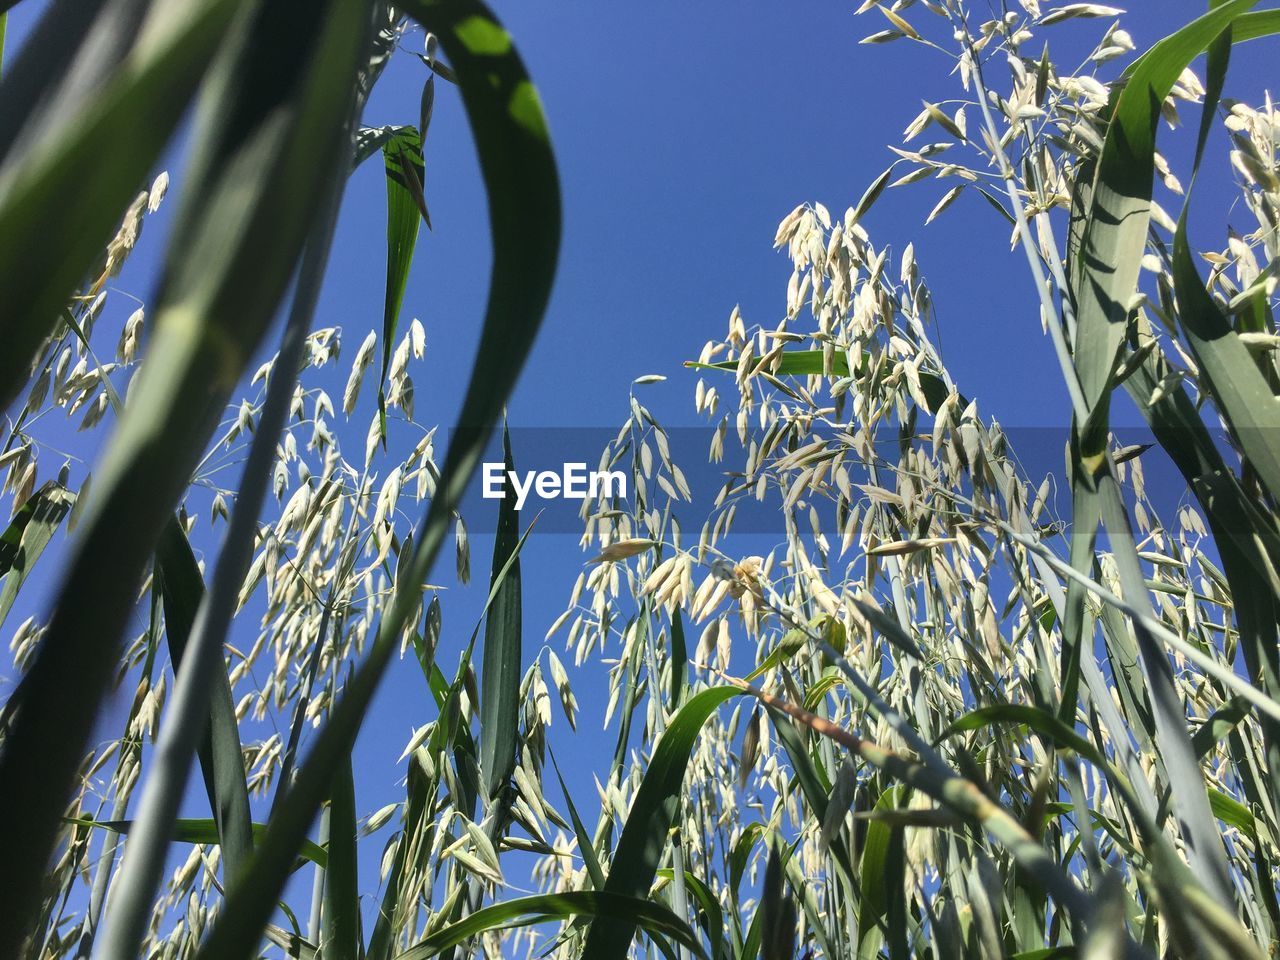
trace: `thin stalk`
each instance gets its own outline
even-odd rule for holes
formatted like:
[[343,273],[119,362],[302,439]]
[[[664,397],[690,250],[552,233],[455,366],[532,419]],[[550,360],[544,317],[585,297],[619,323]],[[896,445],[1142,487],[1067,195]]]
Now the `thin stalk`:
[[1274,719],[1280,720],[1280,704],[1216,659],[1169,629],[1159,621],[1061,560],[1035,539],[1019,533],[1002,521],[992,519],[1012,539],[1044,558],[1057,572],[1079,583],[1102,600],[1116,607],[1148,631],[1154,637],[1163,641],[1234,692],[1246,699],[1262,712]]
[[[89,957],[98,927],[119,845],[119,834],[106,830],[91,887],[90,902],[84,919],[81,937],[76,956],[81,959]],[[129,794],[124,794],[117,797],[112,807],[112,820],[123,820],[127,813]]]
[[[293,767],[297,764],[298,746],[302,740],[302,727],[306,725],[307,709],[311,704],[311,691],[315,688],[316,676],[320,671],[320,655],[324,653],[325,638],[329,633],[329,624],[338,601],[338,586],[346,579],[356,555],[355,550],[350,550],[352,538],[356,535],[356,519],[360,510],[360,499],[364,493],[368,474],[365,470],[356,484],[356,496],[338,552],[338,568],[320,613],[320,626],[316,628],[316,641],[311,646],[311,657],[307,659],[307,666],[298,700],[293,709],[293,718],[289,726],[289,740],[280,769],[280,776],[275,786],[275,793],[271,800],[271,813],[275,811],[293,779]],[[349,554],[352,558],[344,565],[343,558]],[[338,649],[337,639],[334,639],[334,651]]]
[[[680,919],[687,922],[688,918],[688,903],[686,887],[683,848],[678,828],[672,839],[672,858],[673,874],[672,909]],[[677,944],[675,949],[679,960],[689,960],[689,952],[685,946]]]
[[[308,918],[308,938],[312,943],[319,944],[322,934],[322,906],[324,897],[325,877],[325,869],[317,865],[314,870],[311,903]],[[327,847],[329,830],[330,809],[327,803],[322,809],[319,822],[318,841]]]
[[993,156],[998,162],[1001,177],[1012,206],[1018,234],[1028,262],[1042,307],[1046,312],[1048,329],[1075,415],[1081,424],[1088,418],[1089,409],[1082,392],[1070,350],[1066,342],[1058,309],[1054,306],[1048,281],[1030,233],[1027,215],[1018,191],[1011,166],[1000,144],[1000,137],[992,116],[986,90],[982,80],[981,62],[969,45],[967,53],[973,69],[975,86]]

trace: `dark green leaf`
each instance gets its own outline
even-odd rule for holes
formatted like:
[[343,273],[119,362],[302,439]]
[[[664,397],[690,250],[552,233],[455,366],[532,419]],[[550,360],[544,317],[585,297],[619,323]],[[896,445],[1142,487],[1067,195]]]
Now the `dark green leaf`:
[[[175,841],[195,844],[218,845],[220,841],[217,825],[212,818],[183,818],[175,821],[172,837]],[[131,820],[105,821],[83,818],[70,818],[67,822],[127,835],[134,824]],[[326,849],[307,839],[299,850],[299,857],[322,868],[328,866],[328,854]],[[251,827],[254,837],[263,836],[268,826],[262,823],[252,823]]]
[[[609,869],[605,892],[631,898],[647,898],[682,796],[684,776],[691,752],[704,724],[718,708],[740,692],[734,688],[720,687],[705,690],[691,697],[675,716],[657,744],[633,803]],[[593,923],[584,949],[583,960],[623,960],[635,934],[635,924],[612,922],[607,924]]]
[[484,799],[487,804],[499,795],[510,779],[515,766],[519,733],[520,689],[522,670],[522,624],[520,568],[517,553],[520,535],[515,493],[508,475],[515,470],[508,431],[504,427],[503,436],[505,468],[504,497],[500,502],[492,565],[491,588],[496,590],[486,618],[481,677],[480,708],[480,764],[484,779]]
[[671,649],[670,653],[671,685],[671,701],[673,708],[679,708],[688,696],[689,685],[688,672],[688,655],[682,614],[677,608],[671,616]]
[[[6,346],[0,353],[0,409],[8,407],[18,392],[40,343],[51,333],[57,314],[95,264],[182,116],[237,10],[246,5],[238,0],[201,0],[163,18],[164,28],[149,32],[147,45],[134,45],[139,17],[147,5],[72,1],[53,4],[7,73],[0,94],[0,222],[0,301],[6,304],[0,327]],[[64,84],[74,59],[81,82]]]
[[605,887],[606,879],[591,838],[579,816],[575,805],[552,753],[552,763],[565,800],[578,844],[579,852],[583,859],[590,880],[594,889],[602,891]]
[[430,223],[423,192],[424,164],[421,135],[413,126],[398,127],[382,143],[387,191],[387,268],[382,335],[383,345],[381,375],[379,383],[379,405],[382,435],[385,443],[385,389],[399,317],[421,222]]
[[[229,882],[247,860],[252,850],[251,818],[242,751],[231,688],[226,670],[217,670],[213,676],[208,721],[197,751],[206,790],[222,847],[225,877]],[[204,594],[204,582],[189,542],[178,521],[174,519],[167,524],[157,547],[156,579],[163,601],[167,640],[175,673],[180,668],[192,626]]]
[[[858,914],[858,960],[877,960],[882,945],[888,941],[891,956],[904,956],[905,938],[905,905],[903,827],[884,820],[871,820],[866,833],[859,872],[862,894]],[[881,795],[875,806],[875,810],[891,810],[897,807],[906,791],[900,787],[892,787]]]
[[761,915],[761,960],[793,960],[795,949],[796,906],[785,887],[783,862],[779,849],[779,844],[776,840],[771,847],[767,863],[759,911]]

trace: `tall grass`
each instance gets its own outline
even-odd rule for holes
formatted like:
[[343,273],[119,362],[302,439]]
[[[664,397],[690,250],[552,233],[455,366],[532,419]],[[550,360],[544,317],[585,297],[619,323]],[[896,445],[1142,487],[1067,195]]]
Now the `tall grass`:
[[[1280,944],[1277,754],[1280,744],[1280,544],[1275,301],[1280,209],[1274,108],[1223,99],[1232,45],[1280,31],[1280,17],[1245,0],[1218,3],[1139,57],[1110,6],[1023,1],[989,22],[966,2],[862,4],[884,24],[871,43],[924,43],[944,57],[958,88],[911,120],[892,164],[841,217],[815,202],[788,213],[774,238],[791,263],[782,322],[750,326],[740,311],[688,367],[725,483],[710,509],[697,503],[637,380],[626,420],[600,461],[628,471],[630,495],[585,502],[583,546],[594,554],[548,636],[609,667],[605,721],[617,748],[597,765],[598,803],[569,793],[548,735],[554,698],[574,724],[572,673],[549,646],[532,655],[522,609],[524,529],[510,499],[501,504],[484,608],[455,666],[437,659],[446,611],[428,576],[451,533],[461,581],[471,561],[461,499],[539,327],[559,250],[559,187],[540,105],[507,33],[478,0],[276,2],[104,0],[52,6],[0,83],[0,302],[6,303],[0,393],[14,414],[1,456],[14,514],[0,542],[0,621],[36,576],[55,583],[50,613],[18,624],[12,642],[21,677],[0,718],[0,956],[429,958],[478,956],[793,958],[1265,957]],[[957,215],[961,198],[1006,223],[1027,264],[1054,366],[1066,385],[1065,474],[1031,478],[1010,436],[946,370],[935,329],[951,324],[909,246],[896,255],[874,243],[863,218],[897,188],[948,180],[929,218]],[[454,440],[437,466],[434,429],[415,420],[413,375],[426,332],[401,316],[408,273],[429,211],[422,158],[436,96],[465,103],[489,196],[494,263],[484,328]],[[335,365],[345,330],[311,327],[348,172],[381,152],[387,185],[387,274],[379,329],[358,332],[340,416],[368,420],[362,449],[343,449],[333,402],[306,368]],[[431,692],[431,718],[408,742],[404,801],[364,815],[350,753],[393,654],[411,650]],[[166,193],[167,174],[138,192],[190,102],[198,102],[193,158],[156,295],[119,325],[114,360],[102,363],[105,290]],[[1259,225],[1221,250],[1194,252],[1186,212],[1218,120],[1227,128],[1240,201]],[[59,409],[114,428],[92,475],[40,473],[39,421]],[[368,128],[360,114],[390,57],[422,60],[422,109],[412,123]],[[1069,74],[1031,44],[1066,19],[1094,22],[1099,40],[1083,70]],[[1192,171],[1179,183],[1159,149],[1177,112],[1199,113]],[[197,504],[227,527],[206,583],[191,540]],[[116,685],[134,693],[120,737],[91,747],[89,733]],[[1187,488],[1174,514],[1161,517],[1146,471],[1167,456]],[[1153,445],[1125,443],[1109,414],[1121,387],[1146,419]],[[779,539],[765,550],[734,521],[755,500],[778,516]],[[278,353],[254,375],[246,366],[286,297],[292,297]],[[386,829],[378,890],[361,890],[358,852]],[[200,768],[210,816],[177,818],[192,765]],[[74,528],[59,570],[45,550],[63,527]],[[105,129],[122,145],[87,171]],[[287,880],[300,868],[314,877],[309,901]],[[421,55],[404,49],[415,25],[429,32]],[[125,637],[135,608],[146,614],[141,636]],[[234,489],[218,478],[245,453]]]
[[[0,376],[6,402],[76,322],[75,311],[105,245],[104,277],[114,271],[110,233],[198,85],[202,88],[193,159],[159,289],[146,361],[92,483],[51,616],[9,706],[0,761],[0,808],[11,825],[0,840],[6,910],[0,925],[0,954],[42,953],[50,934],[46,878],[94,720],[117,667],[130,603],[227,400],[303,258],[293,317],[266,402],[214,587],[188,613],[192,636],[161,735],[159,752],[97,950],[102,956],[134,956],[143,940],[186,772],[203,726],[216,744],[230,736],[235,762],[208,770],[220,840],[245,836],[246,806],[222,807],[225,777],[243,778],[234,726],[210,725],[209,694],[257,525],[256,521],[329,245],[335,205],[354,147],[350,121],[403,28],[384,5],[356,0],[323,4],[211,3],[200,6],[127,1],[51,7],[0,88],[6,129],[0,182],[0,229],[5,241],[6,365]],[[439,488],[369,657],[350,681],[248,860],[223,873],[231,904],[202,947],[213,956],[248,954],[261,938],[273,901],[349,747],[389,655],[414,609],[451,513],[474,468],[483,431],[493,424],[533,339],[548,293],[559,240],[556,177],[537,100],[505,33],[480,2],[414,2],[406,8],[442,45],[468,108],[490,194],[495,243],[494,284],[473,382],[463,405],[464,440],[450,449]],[[103,129],[121,146],[100,163],[87,161]],[[79,950],[87,950],[98,918],[91,917]],[[179,579],[160,554],[166,586]],[[174,601],[166,612],[170,633],[178,626]],[[345,932],[355,929],[348,901]]]
[[[638,888],[654,884],[704,930],[706,948],[723,956],[945,957],[1262,956],[1274,953],[1278,928],[1273,749],[1276,718],[1275,502],[1267,479],[1277,443],[1272,280],[1277,235],[1273,111],[1231,102],[1226,115],[1243,203],[1259,227],[1216,255],[1207,289],[1191,253],[1185,217],[1170,217],[1153,200],[1157,171],[1175,197],[1184,193],[1156,148],[1162,118],[1199,100],[1198,166],[1217,116],[1232,43],[1276,30],[1276,16],[1224,2],[1140,56],[1109,89],[1089,75],[1063,75],[1033,37],[1065,18],[1103,21],[1089,67],[1130,55],[1134,45],[1102,4],[1024,9],[981,24],[964,4],[862,6],[889,21],[870,43],[916,42],[949,52],[960,88],[910,123],[896,161],[840,219],[819,204],[797,207],[775,237],[794,264],[783,322],[751,327],[735,309],[725,338],[705,346],[695,402],[718,428],[712,459],[742,451],[699,535],[692,537],[668,437],[639,399],[603,462],[631,462],[637,503],[592,504],[585,533],[606,559],[578,584],[562,621],[579,659],[621,643],[611,691],[622,722],[667,729],[638,785],[620,752],[607,785],[606,810],[628,811],[624,835],[652,810],[649,790],[665,782],[663,814],[649,825],[650,848],[668,837],[663,876],[635,867]],[[930,221],[968,191],[1005,218],[1026,255],[1050,345],[1070,397],[1069,516],[1057,521],[1053,485],[1024,476],[1014,436],[980,415],[975,394],[950,378],[930,329],[949,325],[909,247],[897,258],[874,244],[862,220],[889,187],[950,178]],[[733,532],[737,509],[755,499],[777,505],[788,536],[767,556],[744,556]],[[1147,493],[1143,462],[1164,455],[1181,471],[1190,501],[1164,521]],[[1110,400],[1121,385],[1133,395],[1162,451],[1122,443],[1109,429]],[[683,706],[660,676],[684,671],[683,615],[698,623],[693,699]],[[710,696],[751,699],[696,741],[680,721],[705,722],[693,703]],[[678,727],[691,754],[689,779],[671,778],[661,757]],[[626,939],[613,936],[592,927],[584,955],[620,956]],[[607,811],[593,840],[602,862],[610,848]],[[613,886],[627,847],[618,839],[606,883]],[[750,677],[738,677],[744,645],[756,655]],[[1208,51],[1204,85],[1186,69]],[[764,867],[763,889],[746,880],[748,865]],[[939,141],[922,148],[910,142],[928,130]]]

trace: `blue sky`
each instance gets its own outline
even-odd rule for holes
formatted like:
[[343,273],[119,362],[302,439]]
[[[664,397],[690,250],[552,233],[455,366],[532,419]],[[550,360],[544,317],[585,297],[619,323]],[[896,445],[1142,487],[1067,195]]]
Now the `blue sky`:
[[[883,27],[874,14],[855,19],[856,4],[799,0],[772,3],[717,0],[628,4],[561,0],[555,3],[499,3],[497,8],[522,51],[548,112],[562,180],[565,226],[560,272],[543,332],[508,409],[514,426],[611,427],[626,419],[628,386],[637,375],[664,374],[669,381],[644,389],[644,401],[666,425],[693,425],[693,376],[680,365],[720,335],[735,303],[751,322],[773,324],[781,315],[790,265],[770,247],[777,221],[800,201],[819,200],[836,212],[851,206],[893,157],[888,151],[925,100],[954,96],[955,83],[942,56],[909,43],[859,47],[857,39]],[[983,410],[1009,426],[1065,427],[1068,407],[1021,254],[1008,252],[1008,227],[972,192],[927,228],[923,221],[946,187],[928,181],[884,195],[866,220],[874,240],[899,249],[912,241],[938,307],[943,355],[962,390],[979,397]],[[452,89],[441,84],[426,148],[426,192],[435,230],[420,237],[402,318],[419,317],[427,328],[427,359],[417,382],[418,420],[446,425],[453,419],[476,342],[488,278],[489,246],[485,200],[461,106]],[[374,160],[352,177],[316,322],[346,330],[342,375],[365,330],[380,328],[385,264],[385,192],[381,164]],[[420,673],[411,659],[392,668],[357,748],[357,796],[362,813],[403,797],[395,762],[412,728],[434,716]],[[584,558],[570,535],[532,537],[524,562],[526,663],[563,605]],[[605,770],[613,737],[598,734],[604,706],[598,666],[573,674],[583,716],[576,737],[557,716],[552,743],[558,755],[580,759],[565,768],[585,817],[595,818],[591,770]],[[369,124],[415,122],[425,68],[414,57],[395,57],[364,119]],[[478,534],[473,545],[474,586],[445,596],[442,665],[448,666],[469,634],[482,601],[491,541]],[[1124,21],[1140,49],[1205,8],[1192,0],[1134,0]],[[119,287],[147,298],[176,196],[147,229]],[[1203,245],[1219,246],[1226,180],[1225,151],[1212,155],[1199,205]],[[1258,100],[1268,79],[1266,45],[1255,43],[1237,53],[1227,93]],[[39,6],[26,3],[11,12],[10,50],[24,37]],[[1098,36],[1096,21],[1055,30],[1055,46]],[[366,889],[372,889],[381,842],[366,842]],[[174,193],[182,189],[181,158],[170,160]],[[110,308],[127,314],[133,307],[122,299]],[[435,582],[451,576],[447,557]]]

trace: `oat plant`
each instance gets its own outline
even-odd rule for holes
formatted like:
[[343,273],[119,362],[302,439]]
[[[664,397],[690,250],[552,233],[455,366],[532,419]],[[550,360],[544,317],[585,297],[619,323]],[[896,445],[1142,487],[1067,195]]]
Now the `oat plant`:
[[[21,677],[4,702],[0,755],[4,911],[0,911],[0,956],[250,956],[277,933],[268,921],[299,856],[324,866],[316,923],[291,932],[300,942],[325,935],[325,956],[360,954],[349,750],[391,653],[432,624],[432,604],[420,625],[428,573],[449,531],[464,536],[456,506],[533,340],[549,292],[560,235],[557,179],[538,98],[504,29],[481,2],[335,0],[318,5],[227,0],[98,0],[50,5],[0,82],[0,287],[5,301],[0,394],[10,414],[2,456],[14,513],[0,551],[0,618],[12,610],[19,589],[40,579],[56,582],[49,610],[19,624],[12,642]],[[428,222],[421,156],[439,76],[465,103],[489,194],[494,257],[492,292],[456,439],[436,468],[432,430],[414,422],[411,363],[423,357],[425,330],[398,317],[420,220]],[[362,332],[341,415],[351,416],[379,341],[383,357],[376,412],[363,450],[345,458],[334,432],[334,402],[302,372],[337,360],[342,330],[311,327],[344,184],[352,167],[381,153],[388,181],[388,281],[382,329]],[[167,190],[170,176],[152,172],[190,105],[196,106],[190,165],[176,176],[179,209],[155,293],[112,328],[120,295],[111,284]],[[360,113],[386,62],[419,27],[424,32],[422,113],[401,127],[364,128]],[[63,410],[88,431],[112,424],[101,455],[85,466],[67,455],[54,480],[44,465],[57,457],[41,425]],[[206,582],[189,539],[198,503],[227,527]],[[90,746],[91,732],[115,686],[136,691],[120,738]],[[195,757],[210,800],[209,820],[175,818]],[[246,367],[283,303],[290,302],[278,353],[251,378]],[[288,736],[243,741],[269,709],[291,717]],[[227,648],[232,619],[260,622],[252,650]],[[170,841],[194,843],[195,860],[164,878]],[[75,528],[58,570],[50,570],[49,543],[62,524]],[[397,463],[384,451],[390,429],[413,437],[411,452]],[[250,822],[250,799],[275,789],[266,824]],[[124,637],[135,609],[151,610],[143,636]],[[307,836],[323,804],[324,844]],[[274,497],[276,521],[259,521]]]
[[[787,213],[773,239],[791,265],[780,319],[753,323],[738,308],[686,373],[722,485],[710,497],[644,399],[655,378],[640,377],[600,467],[628,472],[628,493],[583,502],[585,564],[538,654],[526,640],[520,563],[530,524],[502,501],[481,618],[458,626],[428,577],[448,538],[463,582],[473,565],[461,500],[546,306],[558,239],[556,178],[537,99],[504,30],[475,0],[300,5],[226,0],[56,2],[0,82],[0,286],[6,347],[0,377],[10,418],[0,462],[13,515],[0,543],[0,604],[20,678],[0,713],[0,823],[0,956],[431,958],[963,958],[1268,957],[1279,944],[1276,749],[1280,749],[1276,273],[1280,173],[1272,102],[1223,99],[1232,46],[1280,31],[1280,14],[1246,0],[1218,3],[1139,57],[1117,9],[1096,3],[988,5],[954,0],[862,4],[878,26],[862,56],[892,42],[928,45],[952,89],[910,120],[890,165],[841,216],[814,202]],[[1066,386],[1065,471],[1033,476],[1018,436],[979,411],[980,388],[949,375],[938,331],[965,321],[933,298],[913,249],[877,245],[864,223],[869,209],[940,182],[931,220],[965,210],[1004,221],[1037,295],[1025,308]],[[466,103],[490,196],[495,271],[478,359],[450,448],[414,408],[431,330],[409,315],[404,283],[430,213],[424,154],[436,96]],[[387,276],[379,330],[316,323],[314,306],[347,173],[380,155],[387,177]],[[349,753],[379,679],[397,653],[422,672],[432,700],[404,751],[404,800],[371,812],[363,808]],[[134,306],[112,282],[171,183],[153,169],[190,100],[200,102],[192,167],[174,175],[181,209],[157,291]],[[555,703],[576,724],[575,667],[593,659],[609,673],[603,721],[616,746],[595,767],[596,796],[571,793],[549,732]],[[1256,222],[1215,250],[1192,247],[1185,216],[1213,129],[1225,128],[1239,204]],[[390,56],[422,60],[422,111],[399,126],[364,127],[361,108]],[[47,427],[63,416],[111,435],[87,465],[59,452]],[[1063,20],[1097,29],[1084,65],[1061,68],[1052,56]],[[111,688],[130,692],[124,728],[91,746],[90,730]],[[1146,435],[1111,427],[1110,405],[1121,387],[1148,423]],[[55,583],[50,609],[9,624],[19,591]],[[279,350],[255,373],[245,365],[287,299]],[[176,817],[193,765],[208,798],[208,817]],[[381,843],[377,889],[361,889],[358,853]],[[1179,177],[1159,147],[1191,136],[1192,167]],[[444,631],[466,638],[456,664],[437,657]],[[1174,504],[1155,485],[1163,467],[1180,477]],[[127,145],[96,162],[103,130]],[[341,362],[343,397],[323,387]]]
[[[1267,95],[1258,106],[1222,98],[1231,46],[1277,32],[1280,14],[1221,2],[1138,57],[1117,9],[1096,3],[996,5],[944,0],[861,5],[882,26],[865,43],[921,43],[936,52],[955,86],[909,122],[892,164],[842,216],[808,203],[784,217],[774,240],[793,264],[781,320],[753,324],[735,307],[724,339],[707,343],[697,361],[696,406],[713,427],[708,455],[726,477],[709,512],[691,495],[671,438],[633,389],[630,414],[600,463],[629,468],[634,496],[586,506],[584,546],[594,554],[557,623],[576,659],[604,657],[612,677],[607,715],[619,747],[600,788],[602,809],[565,840],[584,863],[547,858],[540,873],[548,890],[649,891],[697,929],[707,957],[1264,957],[1280,945],[1276,835],[1277,593],[1275,274],[1278,224],[1275,113]],[[896,253],[873,242],[863,218],[896,190],[944,184],[929,221],[970,195],[975,213],[1004,218],[1038,295],[1025,312],[1046,331],[1045,361],[1060,369],[1072,405],[1058,439],[1067,452],[1066,475],[1030,476],[1018,454],[1018,437],[979,412],[980,387],[953,382],[935,332],[964,322],[932,297],[911,245]],[[1256,221],[1219,251],[1191,252],[1186,215],[1211,129],[1225,124],[1241,211]],[[564,931],[559,956],[622,957],[634,931],[598,921]],[[1055,25],[1073,19],[1097,24],[1096,45],[1081,67],[1066,71],[1053,60]],[[1158,148],[1181,112],[1200,120],[1185,187]],[[1129,442],[1109,425],[1111,399],[1122,386],[1148,423],[1150,443]],[[1147,466],[1176,468],[1181,498],[1148,495]],[[741,517],[779,514],[773,543]]]

